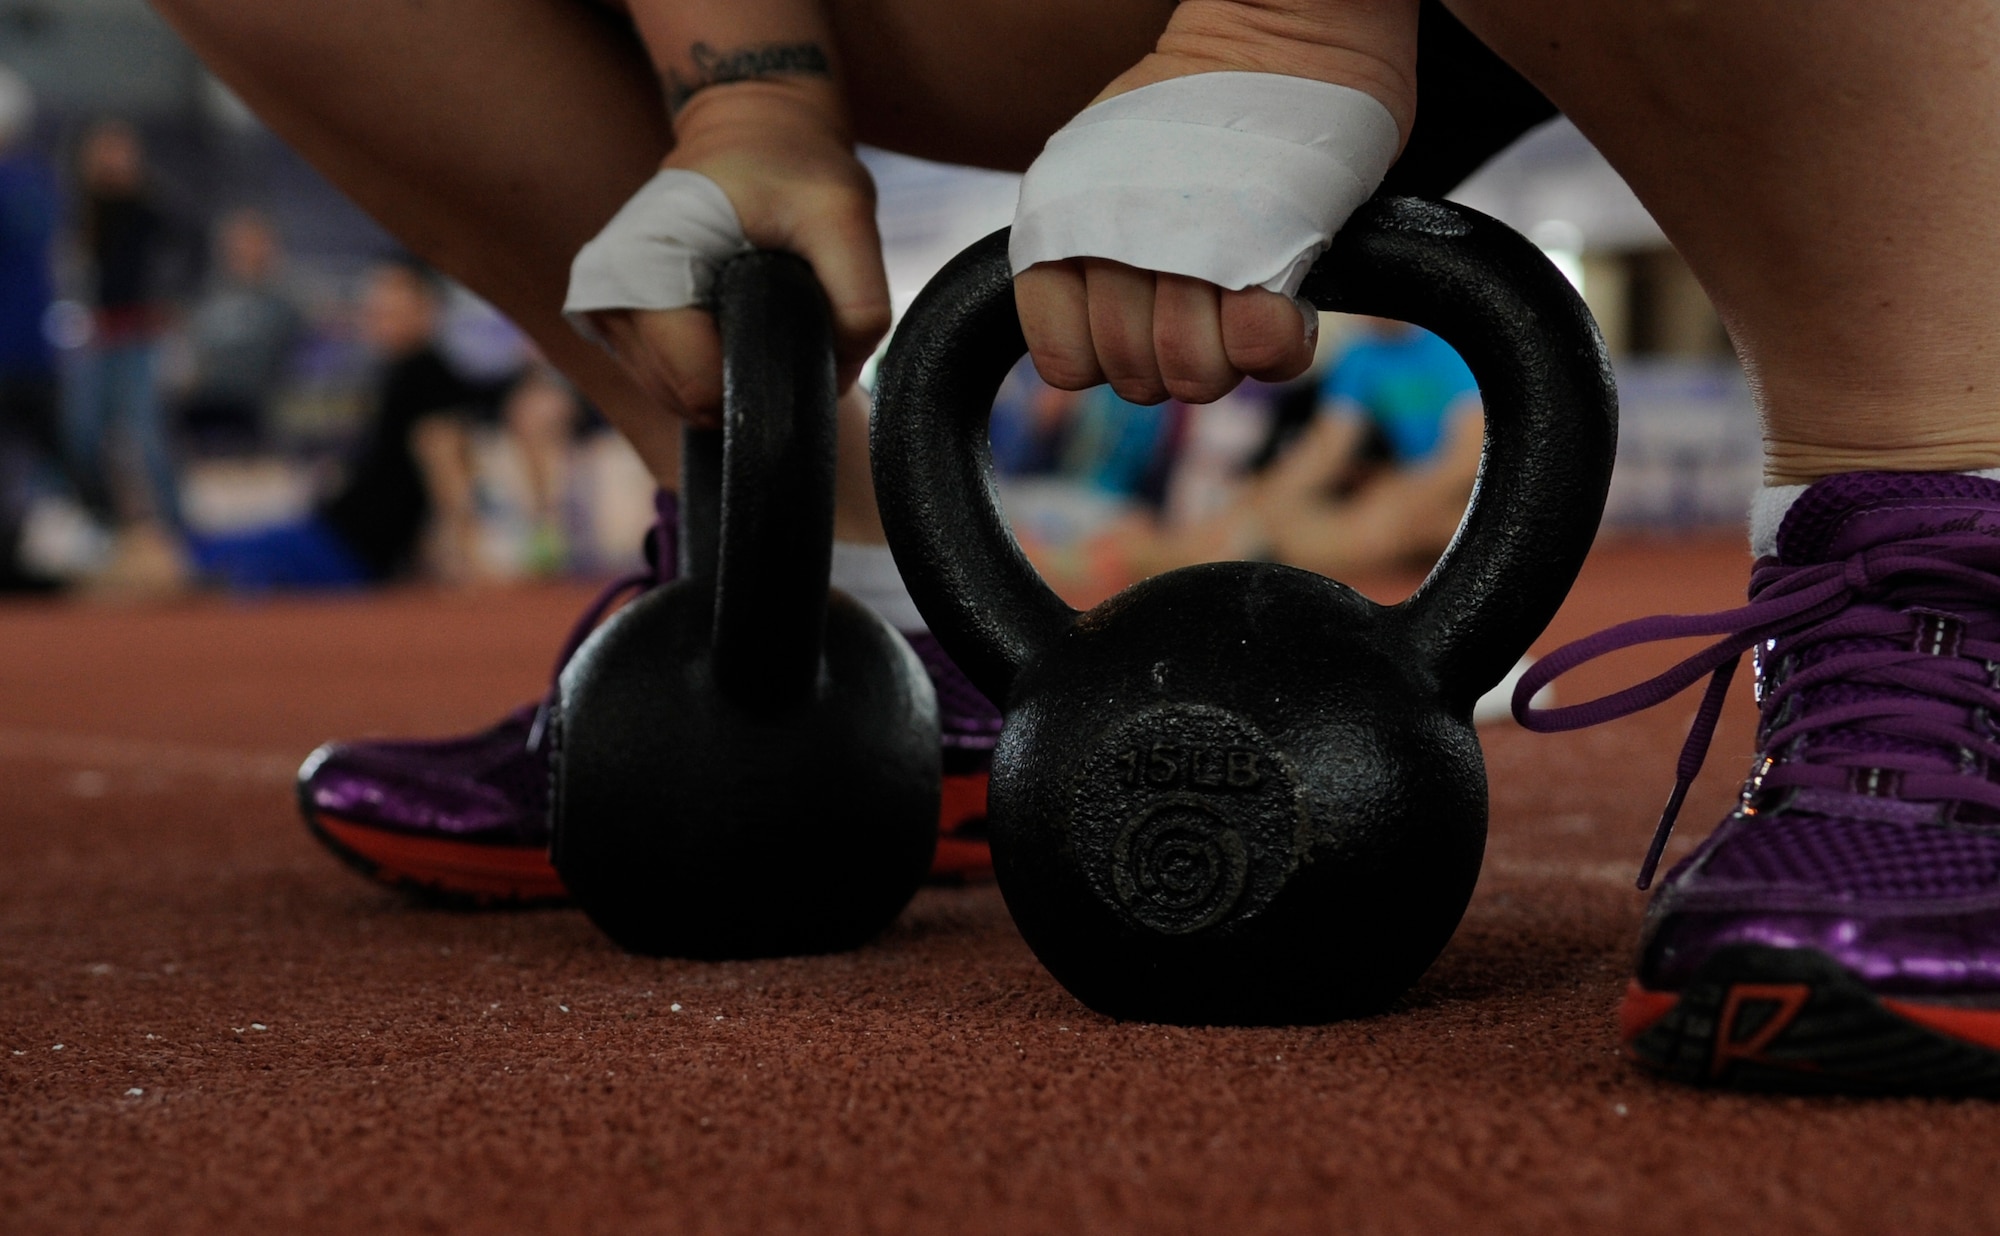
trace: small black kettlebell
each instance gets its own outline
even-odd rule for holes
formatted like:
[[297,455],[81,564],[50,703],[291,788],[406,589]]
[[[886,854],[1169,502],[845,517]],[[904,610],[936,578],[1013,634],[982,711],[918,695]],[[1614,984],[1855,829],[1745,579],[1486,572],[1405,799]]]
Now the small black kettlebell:
[[1411,320],[1442,335],[1470,364],[1486,406],[1487,442],[1478,484],[1454,542],[1412,598],[1386,609],[1326,577],[1266,562],[1194,566],[1146,580],[1082,615],[1057,599],[1024,558],[999,508],[986,429],[995,390],[1023,352],[1002,232],[972,246],[935,278],[904,319],[879,373],[872,441],[878,500],[898,564],[934,634],[1007,716],[994,760],[988,813],[998,880],[1022,934],[1053,975],[1090,1007],[1119,1018],[1194,1024],[1310,1023],[1379,1010],[1408,988],[1444,948],[1470,899],[1484,852],[1487,787],[1470,711],[1549,622],[1581,567],[1603,508],[1615,446],[1615,390],[1600,337],[1577,293],[1530,243],[1498,222],[1456,205],[1388,197],[1358,210],[1310,275],[1302,293],[1322,308]]
[[725,359],[723,429],[684,433],[681,579],[639,597],[592,634],[562,673],[551,721],[553,860],[565,884],[593,921],[628,951],[695,958],[735,958],[825,952],[855,947],[884,929],[909,901],[927,871],[935,845],[941,776],[935,693],[920,660],[889,623],[841,592],[830,592],[836,392],[829,308],[806,263],[788,254],[759,252],[730,261],[718,275],[717,306]]

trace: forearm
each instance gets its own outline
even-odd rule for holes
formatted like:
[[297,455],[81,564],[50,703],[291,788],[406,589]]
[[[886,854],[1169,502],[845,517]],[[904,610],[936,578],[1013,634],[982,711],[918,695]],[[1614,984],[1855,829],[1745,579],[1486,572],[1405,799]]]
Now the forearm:
[[838,63],[830,26],[819,0],[630,0],[630,14],[654,65],[677,129],[705,117],[719,101],[775,94],[801,99],[823,110],[843,132],[848,126],[838,84]]
[[1168,78],[1213,71],[1255,71],[1310,78],[1364,90],[1390,110],[1405,141],[1414,118],[1418,0],[1183,0],[1174,12],[1153,53],[1111,83],[1098,97],[1103,99]]
[[[649,396],[697,424],[708,423],[721,403],[721,342],[713,316],[701,310],[706,278],[743,246],[790,251],[810,262],[833,308],[839,381],[851,383],[889,323],[890,305],[876,231],[873,181],[858,160],[839,82],[834,40],[819,0],[629,0],[629,10],[658,74],[673,123],[673,146],[661,163],[663,174],[644,187],[579,255],[566,309],[598,333]],[[669,239],[659,231],[663,220],[694,220],[703,243]]]

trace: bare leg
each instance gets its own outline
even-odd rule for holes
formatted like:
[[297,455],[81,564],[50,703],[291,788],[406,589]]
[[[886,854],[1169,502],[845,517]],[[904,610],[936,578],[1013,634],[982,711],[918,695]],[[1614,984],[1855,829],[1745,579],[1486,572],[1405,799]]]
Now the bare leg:
[[1348,473],[1361,433],[1358,422],[1346,418],[1323,420],[1231,508],[1193,526],[1159,531],[1149,526],[1118,531],[1136,574],[1145,575],[1196,563],[1259,556],[1340,579],[1434,561],[1450,541],[1463,515],[1481,460],[1484,418],[1471,411],[1455,417],[1438,455],[1419,466],[1389,469],[1362,482],[1353,494],[1336,500],[1327,496],[1335,482]]
[[1463,514],[1471,485],[1440,487],[1431,476],[1390,473],[1370,481],[1348,500],[1304,509],[1270,524],[1271,556],[1281,562],[1342,579],[1406,567],[1422,567],[1435,560],[1449,542]]
[[579,4],[521,0],[455,0],[419,5],[390,0],[362,0],[332,8],[294,1],[164,0],[156,7],[273,129],[412,250],[491,301],[516,321],[629,438],[656,477],[672,479],[677,471],[678,427],[644,401],[609,356],[576,335],[559,316],[570,258],[656,166],[670,141],[650,65],[614,23]]
[[1896,6],[1845,0],[1803,6],[1770,0],[1687,0],[1602,4],[1579,0],[1450,0],[1462,20],[1566,111],[1627,179],[1701,278],[1730,330],[1757,392],[1767,440],[1767,480],[1792,483],[1854,468],[1967,469],[2000,466],[2000,217],[1991,209],[2000,187],[2000,12],[1972,0],[1927,5],[1919,21]]
[[920,157],[1012,170],[1026,169],[1051,133],[1079,112],[1109,80],[1150,52],[1178,0],[966,0],[943,6],[916,0],[828,0],[847,72],[847,90],[860,140]]
[[[157,0],[157,6],[211,66],[286,140],[411,248],[509,313],[633,443],[657,480],[672,486],[678,471],[678,423],[649,402],[609,357],[577,336],[559,316],[572,256],[655,170],[672,142],[658,82],[636,38],[617,15],[579,0],[355,0],[332,6],[301,0]],[[907,0],[853,0],[836,6],[860,138],[923,155],[1018,167],[1109,78],[1149,49],[1172,0],[1112,0],[1092,6],[994,0],[937,8]],[[844,523],[865,527],[873,523],[860,467],[842,468]]]

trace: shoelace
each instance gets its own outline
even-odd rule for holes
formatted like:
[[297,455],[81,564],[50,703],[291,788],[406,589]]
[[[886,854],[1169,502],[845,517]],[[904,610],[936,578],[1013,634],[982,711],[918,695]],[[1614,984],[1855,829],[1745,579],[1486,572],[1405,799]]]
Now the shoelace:
[[526,740],[527,751],[538,753],[546,736],[548,720],[558,697],[560,675],[582,644],[615,606],[627,598],[674,579],[678,564],[678,507],[676,495],[662,492],[656,496],[656,520],[646,534],[643,544],[643,566],[610,581],[579,617],[566,638],[553,667],[549,687],[536,709]]
[[[1745,795],[1785,787],[1897,796],[1910,801],[1969,802],[2000,811],[2000,787],[1985,776],[2000,754],[1992,716],[2000,705],[2000,548],[1990,538],[1959,532],[1893,542],[1836,561],[1787,567],[1767,558],[1753,570],[1750,605],[1711,614],[1651,617],[1627,622],[1562,647],[1534,664],[1513,693],[1513,715],[1528,729],[1545,733],[1583,728],[1642,711],[1677,695],[1705,675],[1710,679],[1676,766],[1676,780],[1636,882],[1648,889],[1686,794],[1703,764],[1735,671],[1745,651],[1760,650],[1760,758]],[[1724,637],[1652,679],[1585,703],[1538,710],[1529,704],[1535,693],[1571,669],[1615,651],[1657,641],[1707,635]],[[1847,700],[1810,699],[1809,692],[1840,683]]]

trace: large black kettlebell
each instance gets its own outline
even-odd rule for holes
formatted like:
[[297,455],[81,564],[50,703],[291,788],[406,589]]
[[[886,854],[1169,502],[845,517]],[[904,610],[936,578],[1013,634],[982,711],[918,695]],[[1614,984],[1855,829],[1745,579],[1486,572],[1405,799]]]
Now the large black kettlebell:
[[937,701],[920,660],[892,627],[858,602],[828,588],[832,535],[835,385],[829,306],[805,262],[785,253],[754,253],[731,261],[718,276],[717,307],[725,356],[723,429],[685,432],[681,579],[634,600],[586,640],[561,676],[551,727],[553,859],[564,883],[595,923],[624,948],[645,954],[729,958],[824,952],[857,946],[883,929],[909,901],[927,871],[935,844],[941,773]]
[[1386,609],[1330,579],[1281,565],[1242,562],[1196,566],[1146,580],[1082,615],[1057,599],[1024,558],[998,506],[986,429],[995,390],[1026,349],[1014,309],[1004,231],[972,246],[935,278],[904,319],[879,374],[872,439],[878,499],[898,564],[934,634],[1007,716],[994,760],[988,812],[998,880],[1021,932],[1053,975],[1089,1006],[1115,1017],[1185,1023],[1308,1023],[1380,1010],[1417,979],[1454,932],[1475,884],[1484,848],[1487,787],[1470,711],[1552,618],[1590,547],[1607,490],[1615,442],[1615,391],[1601,341],[1578,294],[1530,243],[1498,222],[1456,205],[1396,197],[1365,204],[1314,269],[1302,293],[1322,308],[1406,319],[1434,330],[1460,351],[1480,383],[1488,433],[1479,481],[1455,541],[1413,597]]

